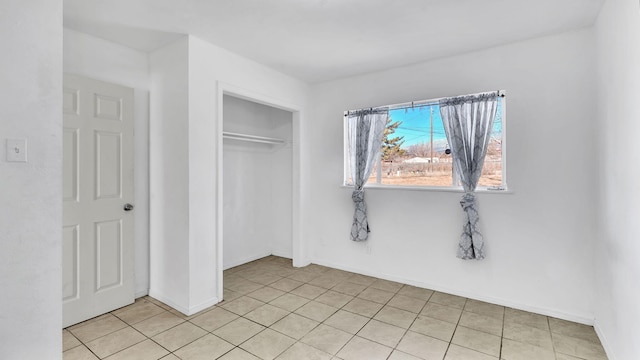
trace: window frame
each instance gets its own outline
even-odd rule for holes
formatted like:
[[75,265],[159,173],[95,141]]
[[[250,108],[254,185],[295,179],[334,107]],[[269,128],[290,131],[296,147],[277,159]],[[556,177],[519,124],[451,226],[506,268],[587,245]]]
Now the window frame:
[[[454,166],[452,170],[452,176],[453,180],[451,186],[415,185],[382,184],[381,153],[377,155],[376,166],[376,183],[367,182],[364,186],[365,188],[380,189],[417,190],[453,192],[462,192],[464,191],[461,185],[455,186],[457,175]],[[506,90],[498,90],[498,96],[502,99],[501,114],[502,127],[501,142],[501,168],[502,173],[500,186],[477,186],[476,192],[484,192],[510,193],[507,184],[507,143],[506,134],[507,130],[506,111],[507,106],[506,101]],[[350,177],[348,137],[348,127],[347,116],[350,111],[344,111],[343,124],[343,179],[342,186],[352,188],[354,185],[348,181]],[[392,110],[406,108],[417,106],[427,106],[433,104],[437,104],[441,98],[437,98],[382,106]],[[458,96],[464,96],[481,94],[483,93],[478,93]]]

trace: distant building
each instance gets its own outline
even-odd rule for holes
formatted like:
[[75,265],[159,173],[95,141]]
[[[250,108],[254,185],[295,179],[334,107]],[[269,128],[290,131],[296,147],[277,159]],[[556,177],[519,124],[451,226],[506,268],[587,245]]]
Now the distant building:
[[426,163],[439,163],[441,159],[434,157],[435,158],[421,157],[414,157],[403,161],[403,163],[423,164]]

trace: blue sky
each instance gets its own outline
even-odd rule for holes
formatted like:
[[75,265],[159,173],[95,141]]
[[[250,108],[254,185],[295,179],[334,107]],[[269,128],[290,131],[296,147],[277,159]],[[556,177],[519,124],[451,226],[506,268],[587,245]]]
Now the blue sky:
[[404,136],[405,141],[403,147],[407,147],[411,145],[424,142],[430,140],[430,133],[429,122],[432,109],[433,117],[433,127],[434,141],[446,141],[446,136],[444,130],[440,113],[438,106],[425,106],[412,108],[391,110],[390,115],[393,121],[402,121],[401,126],[395,131],[394,136]]
[[[430,141],[430,118],[432,109],[433,131],[434,149],[438,150],[446,145],[446,137],[438,104],[430,106],[423,106],[412,108],[390,110],[389,114],[393,121],[402,121],[402,124],[396,130],[393,136],[404,136],[404,140],[403,148],[416,144]],[[502,126],[502,101],[499,101],[497,115],[494,121],[493,132],[495,136],[501,136]]]

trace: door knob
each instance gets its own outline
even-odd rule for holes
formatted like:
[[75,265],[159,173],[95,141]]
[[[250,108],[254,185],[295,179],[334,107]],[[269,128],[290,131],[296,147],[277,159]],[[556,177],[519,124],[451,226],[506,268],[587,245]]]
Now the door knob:
[[130,211],[134,209],[134,205],[129,203],[128,203],[124,205],[124,210],[126,211]]

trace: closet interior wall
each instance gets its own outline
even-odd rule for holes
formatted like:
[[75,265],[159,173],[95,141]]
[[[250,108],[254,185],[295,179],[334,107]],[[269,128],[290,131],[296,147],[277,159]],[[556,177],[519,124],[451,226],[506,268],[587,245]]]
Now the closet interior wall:
[[281,143],[257,142],[252,138],[241,140],[225,136],[223,144],[223,268],[226,269],[270,255],[292,258],[292,130],[293,113],[228,95],[223,96],[223,134],[240,134],[281,140]]

